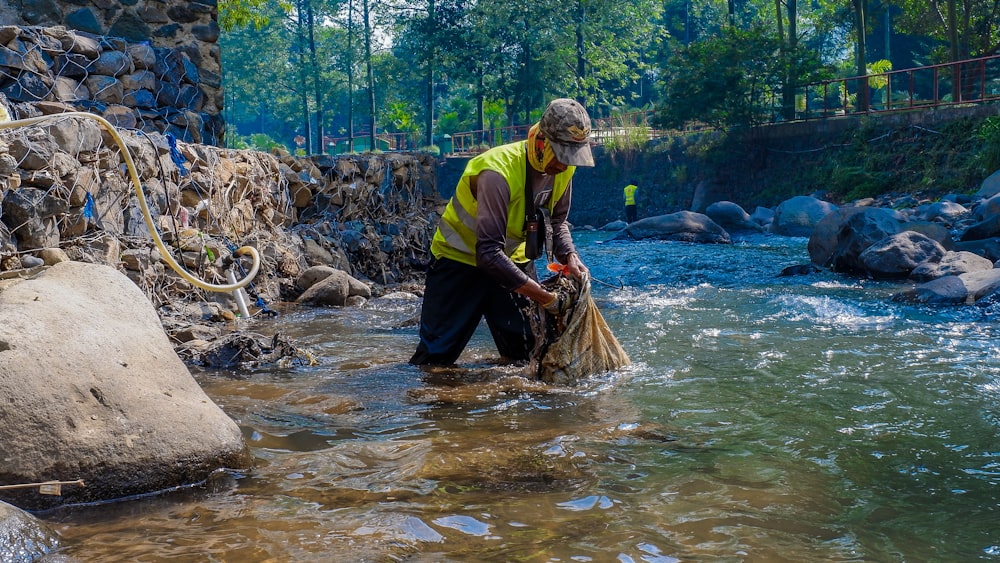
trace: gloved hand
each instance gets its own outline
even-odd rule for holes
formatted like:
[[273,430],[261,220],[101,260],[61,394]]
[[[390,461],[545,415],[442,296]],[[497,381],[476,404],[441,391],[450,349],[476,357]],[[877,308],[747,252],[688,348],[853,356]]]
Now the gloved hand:
[[569,298],[565,293],[555,292],[554,297],[551,301],[543,305],[543,307],[547,312],[556,317],[561,317],[567,312],[570,306]]

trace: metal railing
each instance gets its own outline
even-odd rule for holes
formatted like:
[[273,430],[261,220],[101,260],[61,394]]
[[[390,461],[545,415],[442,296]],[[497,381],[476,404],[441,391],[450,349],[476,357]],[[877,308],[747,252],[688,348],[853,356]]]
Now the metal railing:
[[353,140],[347,137],[324,137],[324,145],[328,154],[362,153],[374,149],[382,152],[405,151],[415,151],[422,147],[420,142],[421,134],[416,132],[400,133],[379,132],[375,136],[375,146],[372,148],[371,137],[367,132],[356,133]]
[[[935,108],[962,104],[981,103],[1000,100],[1000,54],[987,57],[831,80],[807,85],[796,92],[795,120],[818,119],[845,115],[888,112]],[[781,116],[781,106],[775,106],[775,115]],[[773,121],[783,120],[778,117]]]

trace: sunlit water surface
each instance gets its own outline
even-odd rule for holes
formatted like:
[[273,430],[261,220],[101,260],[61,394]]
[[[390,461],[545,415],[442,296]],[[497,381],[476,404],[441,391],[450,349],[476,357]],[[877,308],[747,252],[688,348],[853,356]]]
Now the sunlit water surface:
[[668,243],[602,243],[608,234],[582,232],[575,237],[596,280],[593,291],[604,316],[634,365],[565,389],[525,381],[514,367],[496,365],[487,331],[481,331],[460,360],[462,369],[426,373],[406,363],[415,345],[419,300],[374,300],[365,307],[300,311],[257,322],[255,331],[290,335],[320,360],[316,367],[232,373],[195,372],[207,392],[240,426],[258,461],[253,472],[227,475],[190,490],[96,507],[80,507],[44,516],[63,534],[63,552],[83,562],[417,561],[648,562],[699,561],[943,561],[1000,560],[1000,367],[996,311],[990,306],[933,309],[892,303],[889,298],[900,286],[823,274],[777,278],[782,267],[808,261],[805,239],[762,237],[731,245]]

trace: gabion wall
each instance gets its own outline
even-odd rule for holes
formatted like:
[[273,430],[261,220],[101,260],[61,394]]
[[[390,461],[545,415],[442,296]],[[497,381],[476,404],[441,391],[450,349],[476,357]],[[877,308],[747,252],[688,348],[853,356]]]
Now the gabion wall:
[[72,109],[100,114],[121,127],[171,133],[183,141],[220,146],[224,136],[223,103],[216,0],[7,0],[0,3],[0,81],[0,90],[15,106],[15,117],[25,117],[27,111],[15,105],[51,102],[67,105]]

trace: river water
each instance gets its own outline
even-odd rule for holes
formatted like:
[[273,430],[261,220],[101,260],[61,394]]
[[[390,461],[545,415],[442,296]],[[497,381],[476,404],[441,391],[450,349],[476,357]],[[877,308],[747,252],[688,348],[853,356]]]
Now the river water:
[[608,233],[578,232],[574,237],[595,279],[593,296],[634,365],[566,389],[528,383],[513,367],[494,365],[495,350],[483,329],[460,360],[461,369],[422,371],[406,363],[415,345],[419,300],[377,300],[362,308],[307,310],[260,321],[253,329],[290,335],[319,359],[318,366],[232,374],[195,371],[207,392],[241,427],[259,463],[249,474],[223,473],[202,487],[124,502],[63,510],[45,517],[62,534],[63,552],[83,562],[510,561],[540,562],[807,561],[1000,561],[1000,363],[996,308],[985,306],[934,309],[890,302],[897,285],[825,274],[777,278],[782,267],[808,262],[805,239],[760,236],[730,246],[664,242],[603,242]]

